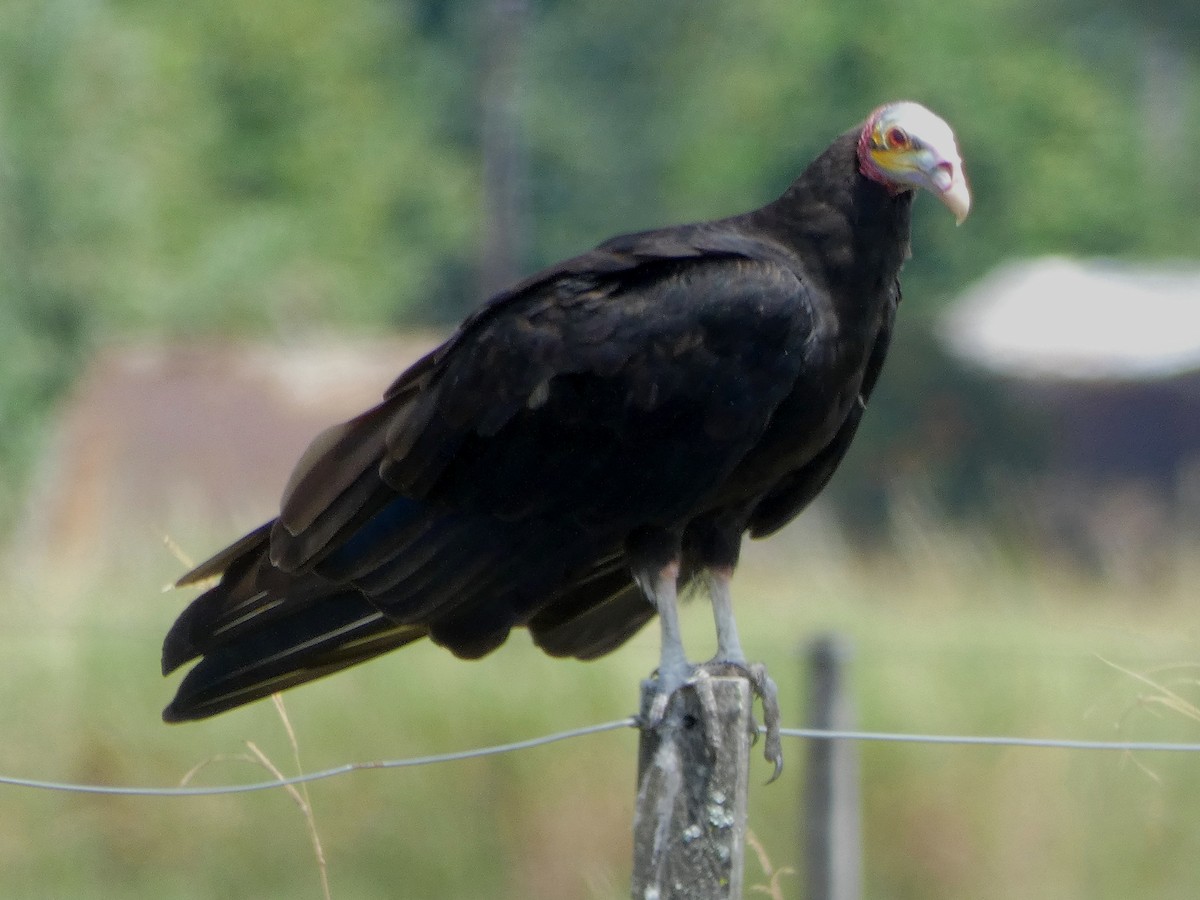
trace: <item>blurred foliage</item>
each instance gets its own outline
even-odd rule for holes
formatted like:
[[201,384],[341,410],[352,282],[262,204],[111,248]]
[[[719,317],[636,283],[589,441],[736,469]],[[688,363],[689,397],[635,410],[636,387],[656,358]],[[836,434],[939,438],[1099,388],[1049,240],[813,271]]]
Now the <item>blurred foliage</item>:
[[[929,532],[911,522],[906,555],[875,560],[845,555],[797,530],[749,548],[736,585],[743,638],[773,669],[788,726],[800,722],[807,685],[798,656],[797,637],[834,630],[854,646],[846,675],[860,725],[866,730],[1118,740],[1197,741],[1197,726],[1141,681],[1104,660],[1168,686],[1193,704],[1200,696],[1193,660],[1195,589],[1200,558],[1192,548],[1173,557],[1174,586],[1152,597],[1023,558],[1009,562],[1001,550],[963,528]],[[1194,753],[1136,754],[867,742],[860,745],[864,896],[892,900],[1131,900],[1194,900],[1200,879],[1200,770]],[[541,900],[628,898],[637,739],[629,730],[486,759],[386,772],[364,772],[309,785],[334,898]],[[241,783],[267,777],[246,752],[250,740],[288,775],[298,767],[271,702],[261,702],[202,723],[165,728],[157,717],[171,686],[153,677],[159,638],[179,608],[174,598],[148,604],[145,587],[178,574],[171,560],[161,556],[130,579],[90,584],[80,593],[57,593],[42,581],[25,590],[21,567],[2,570],[8,602],[0,642],[6,675],[0,682],[0,773],[110,785],[173,785],[198,765],[193,785]],[[322,890],[301,814],[283,791],[187,800],[66,794],[1,786],[0,842],[6,897],[106,900],[197,898],[319,898]],[[519,633],[488,659],[466,664],[426,641],[285,695],[305,772],[362,760],[403,758],[497,744],[626,716],[636,702],[637,677],[656,663],[657,629],[649,628],[616,654],[585,664],[550,659]],[[766,787],[768,767],[756,750],[752,759],[749,822],[776,866],[799,868],[806,745],[788,739],[782,780]],[[680,610],[685,639],[698,657],[712,648],[711,615],[703,602]],[[787,900],[808,896],[801,875],[782,881]],[[748,860],[745,898],[765,880]]]
[[1039,470],[1045,465],[1048,449],[1042,437],[1049,426],[1026,408],[1018,408],[996,380],[947,356],[937,343],[921,318],[900,323],[890,349],[886,377],[880,380],[869,411],[833,485],[841,520],[860,544],[878,545],[894,536],[894,513],[914,502],[928,513],[958,520],[980,515],[984,507],[992,524],[1025,532],[1033,523],[1010,504],[996,502],[1013,498],[1013,483]]
[[[335,8],[312,0],[204,0],[182,5],[152,0],[8,0],[0,14],[0,455],[9,488],[32,447],[49,402],[69,384],[90,344],[112,333],[272,333],[321,325],[380,329],[416,322],[450,322],[475,304],[481,213],[479,94],[488,28],[484,5],[414,0],[348,0]],[[915,254],[906,277],[905,315],[928,320],[939,303],[1003,258],[1045,252],[1160,257],[1194,253],[1200,242],[1200,171],[1181,148],[1197,146],[1195,43],[1181,42],[1186,78],[1178,165],[1152,165],[1140,90],[1147,30],[1195,29],[1192,5],[969,0],[965,2],[798,4],[781,0],[664,0],[655,4],[527,0],[518,87],[527,222],[523,270],[581,250],[612,233],[748,209],[775,196],[816,152],[880,101],[906,96],[926,102],[955,124],[977,199],[971,219],[961,230],[930,204],[916,215]]]

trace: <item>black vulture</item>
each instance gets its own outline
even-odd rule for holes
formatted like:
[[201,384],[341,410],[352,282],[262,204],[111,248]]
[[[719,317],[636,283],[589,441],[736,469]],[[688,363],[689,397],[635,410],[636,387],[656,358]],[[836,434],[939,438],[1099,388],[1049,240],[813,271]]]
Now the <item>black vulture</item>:
[[927,188],[962,221],[971,202],[953,132],[920,104],[886,104],[833,142],[778,199],[750,213],[617,237],[492,296],[441,345],[400,375],[377,406],[320,434],[301,458],[286,488],[280,514],[181,578],[180,586],[218,579],[180,615],[163,643],[164,674],[198,658],[163,715],[168,722],[204,718],[339,670],[426,637],[464,659],[484,656],[521,625],[549,655],[591,659],[618,648],[658,612],[663,630],[657,707],[693,674],[679,636],[675,596],[690,583],[707,583],[715,615],[719,661],[746,666],[734,622],[729,587],[743,535],[766,537],[794,518],[825,486],[852,440],[884,360],[900,295],[898,277],[908,253],[913,189]]

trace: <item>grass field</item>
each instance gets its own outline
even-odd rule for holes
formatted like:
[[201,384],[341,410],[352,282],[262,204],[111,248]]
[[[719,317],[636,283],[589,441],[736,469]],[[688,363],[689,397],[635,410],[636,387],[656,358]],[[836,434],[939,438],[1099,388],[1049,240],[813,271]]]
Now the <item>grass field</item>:
[[[1181,555],[1177,574],[1153,590],[1116,587],[950,534],[911,534],[900,554],[868,560],[834,552],[802,530],[749,552],[736,586],[743,637],[751,655],[767,662],[780,685],[786,724],[803,724],[800,647],[813,634],[833,628],[853,641],[852,681],[861,728],[880,730],[1143,740],[1200,741],[1200,723],[1162,702],[1163,692],[1129,674],[1138,673],[1195,701],[1197,648],[1189,556]],[[1200,889],[1200,755],[873,744],[861,745],[866,897],[876,898],[1194,899]],[[401,771],[360,773],[311,785],[309,792],[334,898],[618,898],[627,893],[636,734],[624,730],[507,756]],[[286,733],[272,703],[263,703],[204,723],[167,727],[157,717],[172,688],[157,675],[158,640],[187,596],[158,592],[177,566],[165,555],[137,575],[52,589],[39,579],[18,579],[1,600],[4,678],[0,680],[0,774],[109,784],[172,785],[200,762],[197,785],[259,780],[266,774],[250,757],[249,740],[287,774],[296,770]],[[303,815],[284,791],[211,798],[127,798],[66,794],[0,786],[0,868],[4,896],[117,898],[322,897],[320,877]],[[351,761],[412,756],[504,742],[628,715],[636,705],[639,680],[653,668],[658,635],[652,628],[613,657],[590,665],[548,660],[519,633],[496,655],[469,665],[422,645],[286,695],[304,767],[310,771]],[[775,866],[798,867],[798,817],[805,745],[790,740],[785,776],[767,788],[765,762],[754,771],[749,824]],[[685,628],[695,657],[711,653],[711,629],[705,603],[685,609]],[[804,896],[798,876],[782,877],[785,898]],[[751,855],[746,884],[766,882]]]

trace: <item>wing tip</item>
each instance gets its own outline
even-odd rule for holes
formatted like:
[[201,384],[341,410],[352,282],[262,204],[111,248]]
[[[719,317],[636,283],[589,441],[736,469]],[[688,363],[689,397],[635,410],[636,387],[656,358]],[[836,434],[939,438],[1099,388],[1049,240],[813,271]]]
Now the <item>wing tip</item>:
[[224,574],[231,564],[251,552],[260,549],[269,538],[276,520],[272,519],[249,532],[204,562],[187,572],[173,583],[176,589],[196,585]]

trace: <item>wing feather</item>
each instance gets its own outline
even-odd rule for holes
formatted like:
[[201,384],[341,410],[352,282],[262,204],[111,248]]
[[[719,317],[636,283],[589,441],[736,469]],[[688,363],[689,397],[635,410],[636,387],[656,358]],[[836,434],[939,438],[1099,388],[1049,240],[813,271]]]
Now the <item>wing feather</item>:
[[378,406],[317,436],[302,457],[285,490],[280,516],[184,576],[183,584],[223,576],[183,613],[164,644],[164,671],[203,655],[181,686],[167,718],[201,717],[336,670],[426,635],[464,657],[483,654],[504,640],[511,626],[528,624],[549,652],[596,656],[631,636],[652,614],[620,561],[624,533],[634,524],[678,520],[715,488],[758,437],[803,366],[802,347],[815,315],[807,288],[776,245],[704,226],[622,237],[533,277],[490,300],[441,345],[396,379]]

